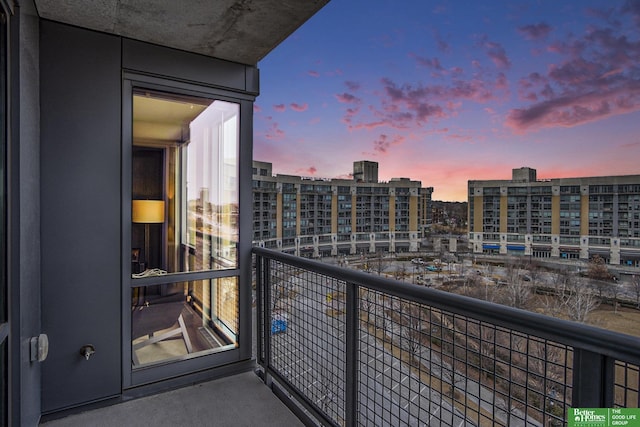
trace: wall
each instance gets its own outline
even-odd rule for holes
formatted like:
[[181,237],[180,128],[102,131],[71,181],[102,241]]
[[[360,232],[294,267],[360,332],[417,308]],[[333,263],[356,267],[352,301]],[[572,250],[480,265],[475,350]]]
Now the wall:
[[[41,20],[40,54],[41,74],[41,130],[42,326],[50,341],[49,358],[42,365],[42,409],[45,413],[121,394],[121,298],[120,263],[121,169],[121,40],[116,37],[66,26]],[[80,354],[80,347],[92,343],[97,351],[87,362]]]

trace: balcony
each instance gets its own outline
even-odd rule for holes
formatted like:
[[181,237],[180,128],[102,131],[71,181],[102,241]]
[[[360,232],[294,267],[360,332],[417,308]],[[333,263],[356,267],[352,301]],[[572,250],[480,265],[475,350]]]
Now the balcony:
[[111,425],[131,425],[142,414],[155,414],[145,422],[155,425],[207,425],[211,420],[226,425],[290,425],[303,424],[338,426],[372,425],[379,426],[419,425],[442,426],[562,426],[569,407],[638,407],[640,403],[640,342],[637,338],[360,272],[254,247],[256,287],[256,357],[261,381],[251,372],[124,403],[45,423],[46,427],[90,425],[98,418],[114,421]]

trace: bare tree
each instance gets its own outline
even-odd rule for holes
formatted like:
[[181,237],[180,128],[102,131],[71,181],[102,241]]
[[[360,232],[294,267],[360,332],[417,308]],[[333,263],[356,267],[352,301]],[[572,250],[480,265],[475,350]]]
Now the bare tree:
[[378,275],[380,276],[385,269],[386,269],[388,262],[384,257],[381,251],[378,251],[374,262],[374,268]]
[[507,301],[509,305],[513,307],[522,309],[526,308],[529,301],[531,292],[530,287],[520,276],[516,276],[511,280],[508,281],[506,286],[507,296]]
[[276,271],[273,279],[273,283],[271,293],[272,307],[271,305],[272,312],[276,312],[285,309],[286,303],[288,299],[295,297],[297,287],[294,282],[294,272],[290,271]]
[[398,267],[395,269],[393,274],[394,278],[394,279],[398,280],[403,281],[407,275],[407,266],[403,263],[399,263]]
[[610,280],[611,276],[605,263],[604,259],[597,255],[594,255],[589,262],[588,269],[587,273],[588,277],[597,280]]
[[374,261],[368,257],[367,256],[361,264],[361,268],[363,272],[367,273],[371,273],[373,270],[374,266],[372,261]]
[[611,280],[612,276],[609,272],[604,260],[598,255],[594,255],[591,259],[588,266],[587,275],[592,280],[598,291],[598,294],[601,300],[604,298],[604,294],[609,286],[607,282]]
[[520,263],[511,262],[506,265],[507,276],[506,293],[507,304],[513,307],[522,309],[525,308],[529,300],[530,294],[530,286],[523,279],[522,270],[520,267]]
[[413,358],[419,357],[422,349],[422,341],[421,343],[423,320],[422,309],[414,304],[410,303],[402,303],[399,322],[400,332],[401,347],[410,352]]
[[317,402],[319,406],[324,412],[328,412],[330,406],[334,406],[336,403],[336,395],[335,390],[338,383],[335,373],[326,366],[326,364],[321,364],[322,367],[318,373],[319,374],[318,389],[319,395],[317,398]]
[[621,291],[621,285],[617,282],[615,282],[610,285],[610,288],[612,297],[612,301],[614,312],[615,313],[619,312],[618,311],[618,298]]
[[535,289],[539,280],[540,280],[542,276],[542,272],[540,266],[536,263],[535,262],[530,264],[529,263],[528,274],[530,278],[530,285]]
[[565,308],[567,317],[572,320],[583,323],[587,320],[589,314],[600,305],[600,300],[586,286],[582,286],[577,280],[570,280],[565,282],[565,286],[560,297]]
[[370,324],[372,312],[374,312],[376,308],[377,293],[368,289],[364,288],[363,290],[361,287],[360,294],[360,312],[366,314],[366,324]]

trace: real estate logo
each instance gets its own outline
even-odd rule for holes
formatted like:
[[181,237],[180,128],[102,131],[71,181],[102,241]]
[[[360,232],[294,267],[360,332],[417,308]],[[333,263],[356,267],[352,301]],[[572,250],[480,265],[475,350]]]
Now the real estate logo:
[[581,408],[569,408],[568,424],[569,426],[578,427],[607,427],[608,419],[608,410],[601,408],[589,408],[585,409]]
[[640,409],[636,408],[569,408],[567,416],[567,423],[568,427],[608,427],[617,426],[640,427]]

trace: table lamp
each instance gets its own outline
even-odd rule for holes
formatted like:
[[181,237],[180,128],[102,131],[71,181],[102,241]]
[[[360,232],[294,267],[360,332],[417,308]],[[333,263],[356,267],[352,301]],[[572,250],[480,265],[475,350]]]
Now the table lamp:
[[165,204],[163,200],[132,200],[132,223],[141,223],[145,225],[144,240],[145,238],[145,260],[148,268],[149,260],[150,262],[149,249],[150,244],[149,229],[149,224],[156,223],[164,223],[165,217]]

